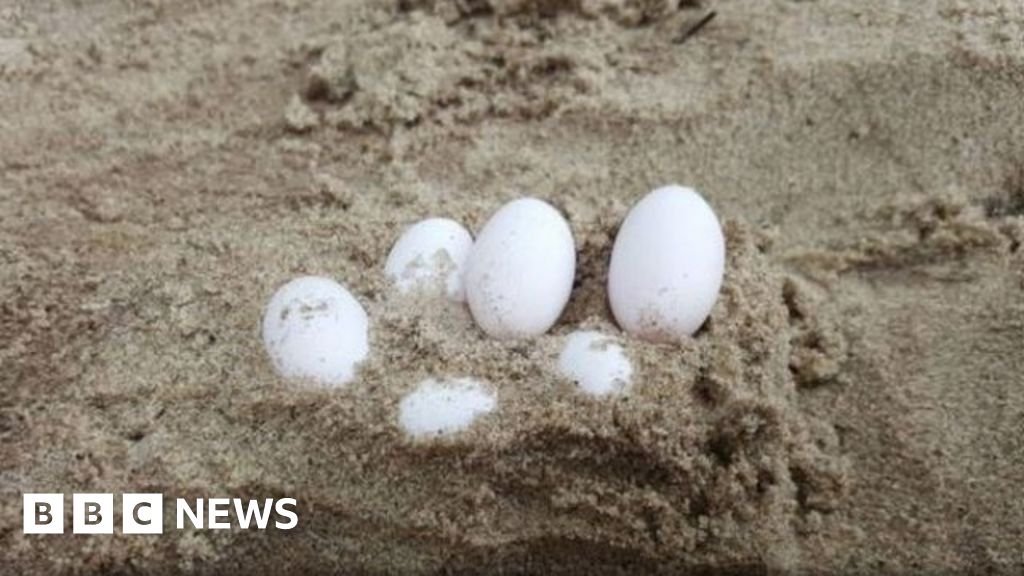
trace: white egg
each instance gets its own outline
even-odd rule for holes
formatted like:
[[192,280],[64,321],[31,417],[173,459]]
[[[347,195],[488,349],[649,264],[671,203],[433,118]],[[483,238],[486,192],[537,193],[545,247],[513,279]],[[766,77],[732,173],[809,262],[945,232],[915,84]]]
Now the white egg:
[[368,318],[362,306],[343,286],[328,278],[307,276],[295,279],[282,286],[271,298],[264,312],[262,334],[266,351],[279,374],[287,379],[308,381],[325,386],[340,386],[353,379],[357,365],[368,355]]
[[461,224],[450,219],[430,218],[413,225],[404,232],[392,248],[385,263],[385,272],[402,293],[442,286],[450,299],[461,302],[465,300],[463,277],[465,263],[473,242],[471,235]]
[[496,396],[480,383],[466,378],[441,381],[427,379],[420,383],[415,390],[402,399],[399,406],[399,423],[405,432],[414,437],[425,437],[452,434],[468,428],[477,418],[492,411],[496,406]]
[[491,217],[479,234],[468,259],[465,278],[467,298],[473,317],[482,330],[492,337],[502,339],[531,337],[543,334],[556,322],[569,299],[574,279],[576,258],[574,241],[568,224],[557,210],[545,202],[532,198],[524,198],[507,203]]
[[620,326],[628,332],[650,341],[676,341],[696,332],[708,317],[718,297],[723,277],[725,261],[725,242],[721,227],[713,210],[697,192],[691,189],[673,185],[654,190],[637,203],[629,212],[620,228],[613,247],[608,278],[609,301],[614,315]]
[[632,366],[622,347],[611,337],[595,331],[577,331],[568,335],[558,361],[559,372],[566,378],[577,383],[584,393],[596,396],[603,396],[624,392],[629,386],[632,374]]

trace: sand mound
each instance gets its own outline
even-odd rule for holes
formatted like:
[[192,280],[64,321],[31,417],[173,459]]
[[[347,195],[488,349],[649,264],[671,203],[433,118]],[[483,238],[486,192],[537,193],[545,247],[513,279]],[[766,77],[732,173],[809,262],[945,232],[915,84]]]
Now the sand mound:
[[[834,429],[799,410],[797,381],[818,385],[833,378],[844,360],[844,340],[809,284],[785,276],[766,259],[767,241],[734,222],[728,226],[729,264],[721,301],[704,331],[681,346],[654,345],[627,338],[624,347],[635,362],[635,385],[628,397],[604,401],[589,399],[556,376],[555,359],[564,333],[576,327],[564,321],[555,333],[531,342],[495,343],[476,330],[464,308],[390,294],[369,309],[375,321],[375,354],[352,391],[353,401],[378,408],[358,411],[349,429],[354,436],[376,438],[375,453],[388,454],[392,462],[367,466],[356,483],[391,487],[388,505],[404,510],[398,525],[425,540],[453,538],[460,557],[494,556],[515,563],[517,547],[559,540],[561,561],[585,561],[589,546],[609,545],[619,549],[624,563],[632,557],[660,557],[671,567],[700,565],[705,551],[729,549],[746,562],[768,557],[778,565],[794,543],[795,530],[813,530],[816,517],[836,511],[846,490],[847,472]],[[430,444],[411,442],[396,430],[396,404],[420,378],[434,376],[468,376],[489,382],[497,389],[498,408],[464,435]],[[572,312],[573,323],[615,333],[603,301],[581,295],[585,303]],[[598,270],[583,268],[581,292],[602,292]],[[348,462],[368,446],[337,445],[335,459]]]

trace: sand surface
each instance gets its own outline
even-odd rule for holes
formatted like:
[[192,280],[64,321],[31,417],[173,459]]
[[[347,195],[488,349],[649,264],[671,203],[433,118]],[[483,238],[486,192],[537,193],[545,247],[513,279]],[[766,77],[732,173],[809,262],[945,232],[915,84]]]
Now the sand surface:
[[[5,1],[0,4],[0,568],[5,573],[198,572],[507,573],[1019,573],[1024,566],[1024,128],[1024,8],[1018,0],[843,1],[489,0],[171,0]],[[725,221],[729,257],[723,294],[704,330],[676,346],[624,340],[636,381],[627,397],[594,401],[557,376],[554,363],[565,334],[580,327],[616,332],[603,288],[613,237],[629,206],[652,188],[672,181],[700,188]],[[499,205],[524,194],[545,198],[567,214],[579,249],[576,286],[568,309],[549,335],[526,343],[485,339],[463,307],[392,293],[381,271],[389,246],[405,226],[425,216],[451,216],[476,231]],[[21,534],[21,492],[162,492],[167,497],[296,497],[301,524],[293,531],[171,531],[161,537],[34,537]],[[295,387],[275,377],[258,338],[262,306],[280,284],[301,273],[331,276],[348,286],[371,314],[373,355],[343,391]],[[495,389],[500,406],[465,433],[441,442],[412,442],[397,427],[398,402],[424,377],[476,377]],[[718,16],[683,43],[677,40],[712,9]]]

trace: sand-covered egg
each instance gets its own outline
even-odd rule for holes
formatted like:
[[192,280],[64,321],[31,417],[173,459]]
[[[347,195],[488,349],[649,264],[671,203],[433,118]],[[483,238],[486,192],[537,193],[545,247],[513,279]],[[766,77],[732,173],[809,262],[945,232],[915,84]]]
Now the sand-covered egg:
[[429,289],[443,286],[445,292],[450,299],[461,302],[465,300],[463,277],[466,260],[473,243],[470,233],[458,222],[444,218],[431,218],[419,222],[405,230],[391,250],[385,264],[385,272],[401,293],[405,293],[419,289]]
[[399,424],[404,431],[411,436],[419,438],[453,434],[469,427],[477,418],[494,410],[497,404],[496,395],[481,383],[467,378],[444,380],[428,379],[420,382],[415,390],[403,398],[399,406]]
[[306,381],[325,386],[339,386],[348,382],[354,377],[357,366],[369,353],[368,333],[369,323],[364,309],[346,288],[329,278],[307,276],[294,279],[283,286],[273,295],[265,309],[262,326],[262,337],[267,352],[278,374],[288,379]]
[[574,241],[568,223],[554,207],[539,199],[523,198],[505,204],[489,219],[480,232],[468,258],[465,279],[467,298],[473,317],[482,330],[492,337],[500,339],[526,338],[543,334],[556,322],[568,301],[574,280],[576,257]]
[[617,322],[627,332],[651,341],[675,341],[695,333],[708,317],[718,297],[723,277],[725,262],[725,241],[719,221],[709,204],[693,189],[672,185],[654,190],[638,202],[628,213],[619,230],[613,247],[608,277],[609,302]]
[[564,377],[575,382],[583,392],[595,396],[604,396],[622,393],[628,388],[632,375],[632,367],[630,361],[622,347],[612,337],[596,331],[574,331],[567,336],[558,361],[559,373]]

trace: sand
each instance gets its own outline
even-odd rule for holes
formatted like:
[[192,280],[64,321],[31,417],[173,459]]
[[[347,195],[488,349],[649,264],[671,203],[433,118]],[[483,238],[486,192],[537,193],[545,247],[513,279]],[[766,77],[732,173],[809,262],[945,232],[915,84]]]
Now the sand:
[[[360,573],[1019,573],[1024,564],[1024,199],[1024,9],[1017,0],[954,1],[602,0],[106,1],[7,2],[0,7],[0,429],[0,565],[5,573],[195,572]],[[589,399],[556,375],[556,357],[564,335],[580,327],[616,333],[604,287],[612,240],[629,206],[652,188],[672,181],[700,188],[724,220],[728,244],[726,284],[710,321],[694,338],[670,346],[623,339],[636,379],[627,397]],[[476,329],[465,307],[392,292],[381,272],[388,249],[405,225],[427,216],[455,217],[475,232],[499,205],[524,194],[545,198],[567,214],[579,249],[577,280],[569,307],[550,334],[529,342],[493,342]],[[162,492],[167,497],[295,497],[300,525],[293,531],[170,531],[159,537],[25,536],[21,529],[21,492]],[[370,313],[373,353],[355,382],[340,391],[282,383],[260,348],[261,307],[278,286],[301,273],[332,276],[349,287]],[[397,426],[397,402],[425,377],[479,378],[495,389],[500,406],[466,432],[438,442],[412,441]],[[717,17],[690,37],[685,33],[713,9]]]

